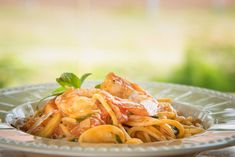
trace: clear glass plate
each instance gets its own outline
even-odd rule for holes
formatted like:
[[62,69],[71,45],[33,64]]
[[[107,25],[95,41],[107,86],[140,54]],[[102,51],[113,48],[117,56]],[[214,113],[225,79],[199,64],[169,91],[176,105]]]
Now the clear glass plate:
[[[169,141],[151,143],[145,144],[135,145],[117,144],[119,145],[109,144],[81,144],[59,140],[50,139],[33,136],[11,127],[11,125],[16,117],[25,117],[33,113],[35,109],[35,102],[47,95],[56,87],[56,84],[46,84],[26,86],[16,88],[4,89],[0,90],[0,116],[1,120],[0,127],[0,147],[30,152],[37,152],[45,154],[76,156],[160,156],[177,155],[197,152],[214,148],[235,144],[235,98],[230,95],[210,90],[194,87],[180,85],[161,83],[139,83],[155,97],[167,97],[172,98],[174,107],[186,116],[188,115],[202,119],[204,126],[208,129],[205,133],[187,138]],[[84,87],[93,87],[100,82],[87,82]]]

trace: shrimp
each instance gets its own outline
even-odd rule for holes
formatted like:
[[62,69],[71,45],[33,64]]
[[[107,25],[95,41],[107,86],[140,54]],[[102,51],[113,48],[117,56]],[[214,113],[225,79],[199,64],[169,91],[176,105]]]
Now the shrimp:
[[137,115],[141,115],[145,116],[149,114],[148,113],[144,107],[141,104],[130,101],[131,100],[123,99],[119,98],[110,94],[106,91],[99,89],[86,89],[80,88],[82,89],[71,89],[67,91],[61,95],[56,98],[55,103],[56,104],[58,108],[63,114],[72,118],[80,118],[90,114],[91,115],[95,113],[100,113],[103,121],[108,122],[109,116],[107,109],[103,108],[105,107],[101,105],[101,103],[96,101],[96,99],[93,99],[95,94],[101,95],[110,106],[112,110],[115,114],[117,116],[117,120],[121,123],[123,123],[127,121],[128,120],[128,116],[126,116],[130,113]]
[[91,98],[81,95],[79,95],[76,89],[70,89],[64,93],[56,98],[55,103],[60,111],[65,115],[72,118],[81,118],[94,113],[98,112],[98,109],[96,105],[92,100]]
[[[157,101],[146,91],[137,84],[135,83],[133,83],[125,79],[118,76],[111,72],[107,75],[105,80],[104,81],[101,85],[101,89],[105,90],[106,91],[119,98],[129,100],[139,104],[144,107],[147,112],[147,115],[152,116],[156,115],[159,109],[159,105]],[[135,111],[138,112],[140,111]]]
[[[77,89],[77,94],[80,95],[87,95],[85,96],[91,97],[95,94],[99,94],[101,95],[105,98],[109,105],[111,105],[112,109],[115,110],[116,110],[114,106],[114,105],[118,107],[121,111],[123,113],[128,111],[132,113],[132,114],[141,115],[148,115],[148,114],[146,110],[143,105],[140,104],[127,99],[123,99],[112,94],[108,93],[108,91],[101,89],[79,89],[78,91]],[[117,115],[119,115],[118,112]]]

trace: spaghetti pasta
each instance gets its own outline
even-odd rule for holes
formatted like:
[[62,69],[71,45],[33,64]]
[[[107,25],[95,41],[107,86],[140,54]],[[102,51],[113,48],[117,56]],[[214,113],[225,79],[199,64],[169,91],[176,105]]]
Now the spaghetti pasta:
[[172,100],[168,98],[158,98],[156,99],[138,85],[122,78],[113,73],[109,73],[104,81],[100,86],[100,89],[94,88],[89,89],[69,87],[70,88],[65,87],[63,92],[46,102],[45,101],[44,107],[40,109],[33,115],[25,120],[25,124],[19,128],[28,133],[43,137],[61,139],[65,139],[71,141],[77,141],[80,143],[117,143],[136,144],[170,140],[182,138],[205,132],[201,122],[201,121],[192,117],[185,117],[179,114],[172,106]]

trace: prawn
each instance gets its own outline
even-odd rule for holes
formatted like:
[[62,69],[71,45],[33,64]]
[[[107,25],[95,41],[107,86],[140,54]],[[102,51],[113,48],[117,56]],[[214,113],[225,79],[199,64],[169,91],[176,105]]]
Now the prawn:
[[[127,102],[129,100],[135,103],[137,103],[144,107],[147,112],[147,115],[150,116],[155,116],[157,113],[159,109],[159,104],[150,94],[137,84],[129,81],[123,78],[118,76],[111,72],[106,77],[104,81],[101,85],[100,87],[104,90],[121,99],[125,99],[126,101]],[[130,104],[130,102],[127,103],[122,103],[125,104]],[[140,111],[136,111],[135,113],[139,112]],[[137,109],[139,108],[134,108]]]
[[104,108],[100,103],[96,101],[95,96],[95,95],[99,95],[104,98],[104,99],[111,108],[117,117],[118,121],[121,123],[126,122],[128,119],[127,115],[130,113],[137,115],[144,115],[142,116],[148,115],[148,113],[145,108],[141,104],[130,101],[130,100],[119,98],[108,93],[108,92],[101,89],[85,89],[82,88],[78,89],[71,89],[67,91],[61,95],[56,98],[55,102],[60,111],[65,115],[70,117],[73,118],[80,118],[90,114],[90,115],[96,113],[100,113],[101,115],[102,120],[107,121],[109,115],[107,109]]

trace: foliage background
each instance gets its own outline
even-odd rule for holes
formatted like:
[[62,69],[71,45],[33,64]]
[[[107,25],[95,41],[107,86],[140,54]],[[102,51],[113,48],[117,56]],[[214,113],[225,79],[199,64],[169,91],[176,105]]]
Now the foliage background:
[[229,92],[235,92],[235,5],[234,1],[224,0],[200,0],[196,1],[190,0],[186,3],[182,0],[175,1],[171,0],[162,1],[158,0],[140,0],[110,1],[102,0],[98,1],[90,0],[47,1],[43,0],[23,0],[13,1],[2,0],[0,3],[0,88],[31,84],[49,82],[53,82],[57,76],[66,71],[74,72],[80,75],[85,72],[93,72],[91,79],[102,79],[108,71],[113,71],[132,80],[139,81],[160,81],[185,84],[204,87]]

